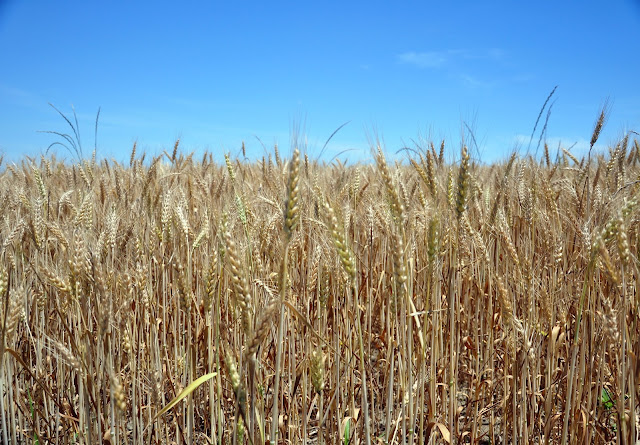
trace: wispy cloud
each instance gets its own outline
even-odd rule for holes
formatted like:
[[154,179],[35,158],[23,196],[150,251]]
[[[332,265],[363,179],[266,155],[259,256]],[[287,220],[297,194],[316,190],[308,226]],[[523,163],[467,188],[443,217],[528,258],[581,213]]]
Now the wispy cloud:
[[500,62],[507,58],[507,52],[499,48],[486,48],[482,49],[449,49],[438,51],[409,51],[397,55],[397,62],[423,69],[446,70],[464,86],[471,89],[489,89],[494,88],[506,79],[502,71],[502,66]]
[[444,65],[448,61],[449,52],[439,52],[435,51],[429,52],[415,52],[411,51],[400,54],[397,57],[399,62],[414,65],[423,68],[438,68]]
[[496,61],[503,60],[506,56],[506,52],[499,48],[490,48],[488,49],[473,50],[461,49],[453,49],[438,51],[426,51],[422,52],[416,51],[409,51],[397,55],[397,60],[401,63],[413,65],[422,68],[440,68],[446,65],[462,60],[487,60]]
[[507,53],[503,50],[499,48],[490,48],[488,49],[484,49],[472,51],[470,50],[462,50],[458,52],[462,58],[472,60],[483,60],[498,61],[502,60],[506,57]]
[[466,74],[460,74],[460,78],[465,85],[470,88],[490,88],[494,86],[494,82],[485,81],[475,76]]
[[492,59],[496,60],[500,60],[504,58],[506,56],[506,52],[503,50],[499,48],[492,48],[487,51],[487,56]]
[[15,87],[11,85],[0,84],[0,98],[7,102],[18,106],[42,111],[47,106],[46,101],[34,92]]
[[[545,142],[550,150],[551,157],[554,158],[558,155],[562,156],[562,150],[563,148],[579,158],[587,155],[590,149],[590,141],[584,138],[579,137],[577,138],[552,136],[544,138],[538,147],[539,135],[535,134],[532,140],[530,135],[518,134],[513,139],[514,145],[526,150],[528,146],[532,154],[537,150],[539,156],[543,152]],[[592,153],[607,153],[607,148],[606,144],[598,143],[593,148]]]

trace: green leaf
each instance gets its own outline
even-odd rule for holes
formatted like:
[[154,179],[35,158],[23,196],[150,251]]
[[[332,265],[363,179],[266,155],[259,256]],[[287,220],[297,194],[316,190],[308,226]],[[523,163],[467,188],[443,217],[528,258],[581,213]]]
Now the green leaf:
[[343,443],[344,445],[348,445],[351,439],[351,427],[352,417],[348,417],[344,418],[342,422],[343,436]]
[[609,391],[605,388],[603,388],[602,393],[602,402],[605,409],[610,410],[614,407],[614,402],[611,398]]
[[344,437],[343,442],[344,440],[344,445],[348,445],[350,437],[350,428],[351,422],[347,422],[345,428],[344,433]]

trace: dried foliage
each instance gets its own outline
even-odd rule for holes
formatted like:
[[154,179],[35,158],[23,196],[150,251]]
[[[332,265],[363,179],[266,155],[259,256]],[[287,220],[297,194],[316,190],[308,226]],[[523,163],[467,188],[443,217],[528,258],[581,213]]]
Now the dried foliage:
[[[0,266],[0,440],[4,443],[314,443],[518,443],[633,443],[639,439],[640,338],[638,280],[640,147],[626,138],[604,155],[577,156],[561,146],[555,158],[546,145],[542,160],[512,156],[506,162],[480,166],[462,146],[456,163],[446,163],[443,143],[415,151],[415,158],[389,164],[381,148],[374,148],[374,162],[352,166],[314,162],[294,148],[290,160],[278,153],[254,163],[226,157],[220,165],[208,153],[198,162],[180,152],[178,140],[168,154],[144,162],[134,147],[128,164],[91,160],[69,165],[51,158],[26,159],[1,171]],[[160,412],[187,387],[194,391],[166,412]],[[208,373],[218,373],[195,391],[190,383]],[[597,122],[591,144],[596,143],[605,114]]]

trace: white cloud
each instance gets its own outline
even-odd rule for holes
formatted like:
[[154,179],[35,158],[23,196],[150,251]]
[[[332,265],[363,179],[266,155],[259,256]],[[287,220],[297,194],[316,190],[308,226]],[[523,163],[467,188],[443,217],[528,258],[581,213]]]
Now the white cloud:
[[465,74],[461,74],[460,77],[463,82],[467,87],[474,88],[490,88],[495,84],[492,82],[488,82],[480,79],[474,76]]
[[397,58],[400,63],[410,64],[422,68],[440,68],[447,64],[462,60],[483,60],[496,62],[502,60],[506,57],[506,52],[499,48],[491,48],[487,49],[476,50],[456,49],[452,49],[441,51],[426,51],[422,52],[410,51],[399,54]]
[[415,52],[411,51],[400,54],[397,57],[400,62],[417,66],[421,68],[437,68],[443,66],[447,61],[448,52]]
[[40,97],[37,93],[12,86],[4,84],[0,84],[0,97],[14,105],[41,111],[47,108],[46,100]]
[[500,60],[504,58],[506,56],[506,52],[503,50],[499,48],[492,48],[488,50],[487,55],[490,59],[496,60]]
[[[582,138],[561,137],[554,136],[542,139],[540,146],[537,148],[539,157],[544,151],[544,147],[545,141],[548,145],[549,149],[552,158],[554,158],[558,152],[562,155],[562,148],[568,151],[578,158],[588,155],[590,148],[590,141]],[[523,154],[529,145],[530,135],[519,134],[513,138],[514,145],[521,147]],[[592,154],[608,154],[608,149],[606,144],[598,143],[593,146]],[[534,154],[538,145],[539,135],[536,131],[529,148],[532,155]]]

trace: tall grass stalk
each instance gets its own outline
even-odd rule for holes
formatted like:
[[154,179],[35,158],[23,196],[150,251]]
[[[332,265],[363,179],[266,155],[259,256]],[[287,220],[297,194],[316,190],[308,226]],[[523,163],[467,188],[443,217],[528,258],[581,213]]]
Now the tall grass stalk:
[[631,132],[607,150],[580,157],[561,145],[555,158],[546,147],[543,160],[516,154],[488,165],[472,160],[464,145],[457,156],[445,156],[443,142],[421,141],[393,161],[376,145],[372,163],[345,164],[339,157],[328,164],[293,149],[290,159],[274,153],[256,161],[186,154],[177,142],[162,155],[147,160],[136,146],[126,164],[96,159],[61,161],[52,154],[0,166],[0,287],[0,440],[9,443],[228,443],[439,443],[632,443],[640,440],[638,400],[640,321],[637,292],[640,231],[638,143]]

